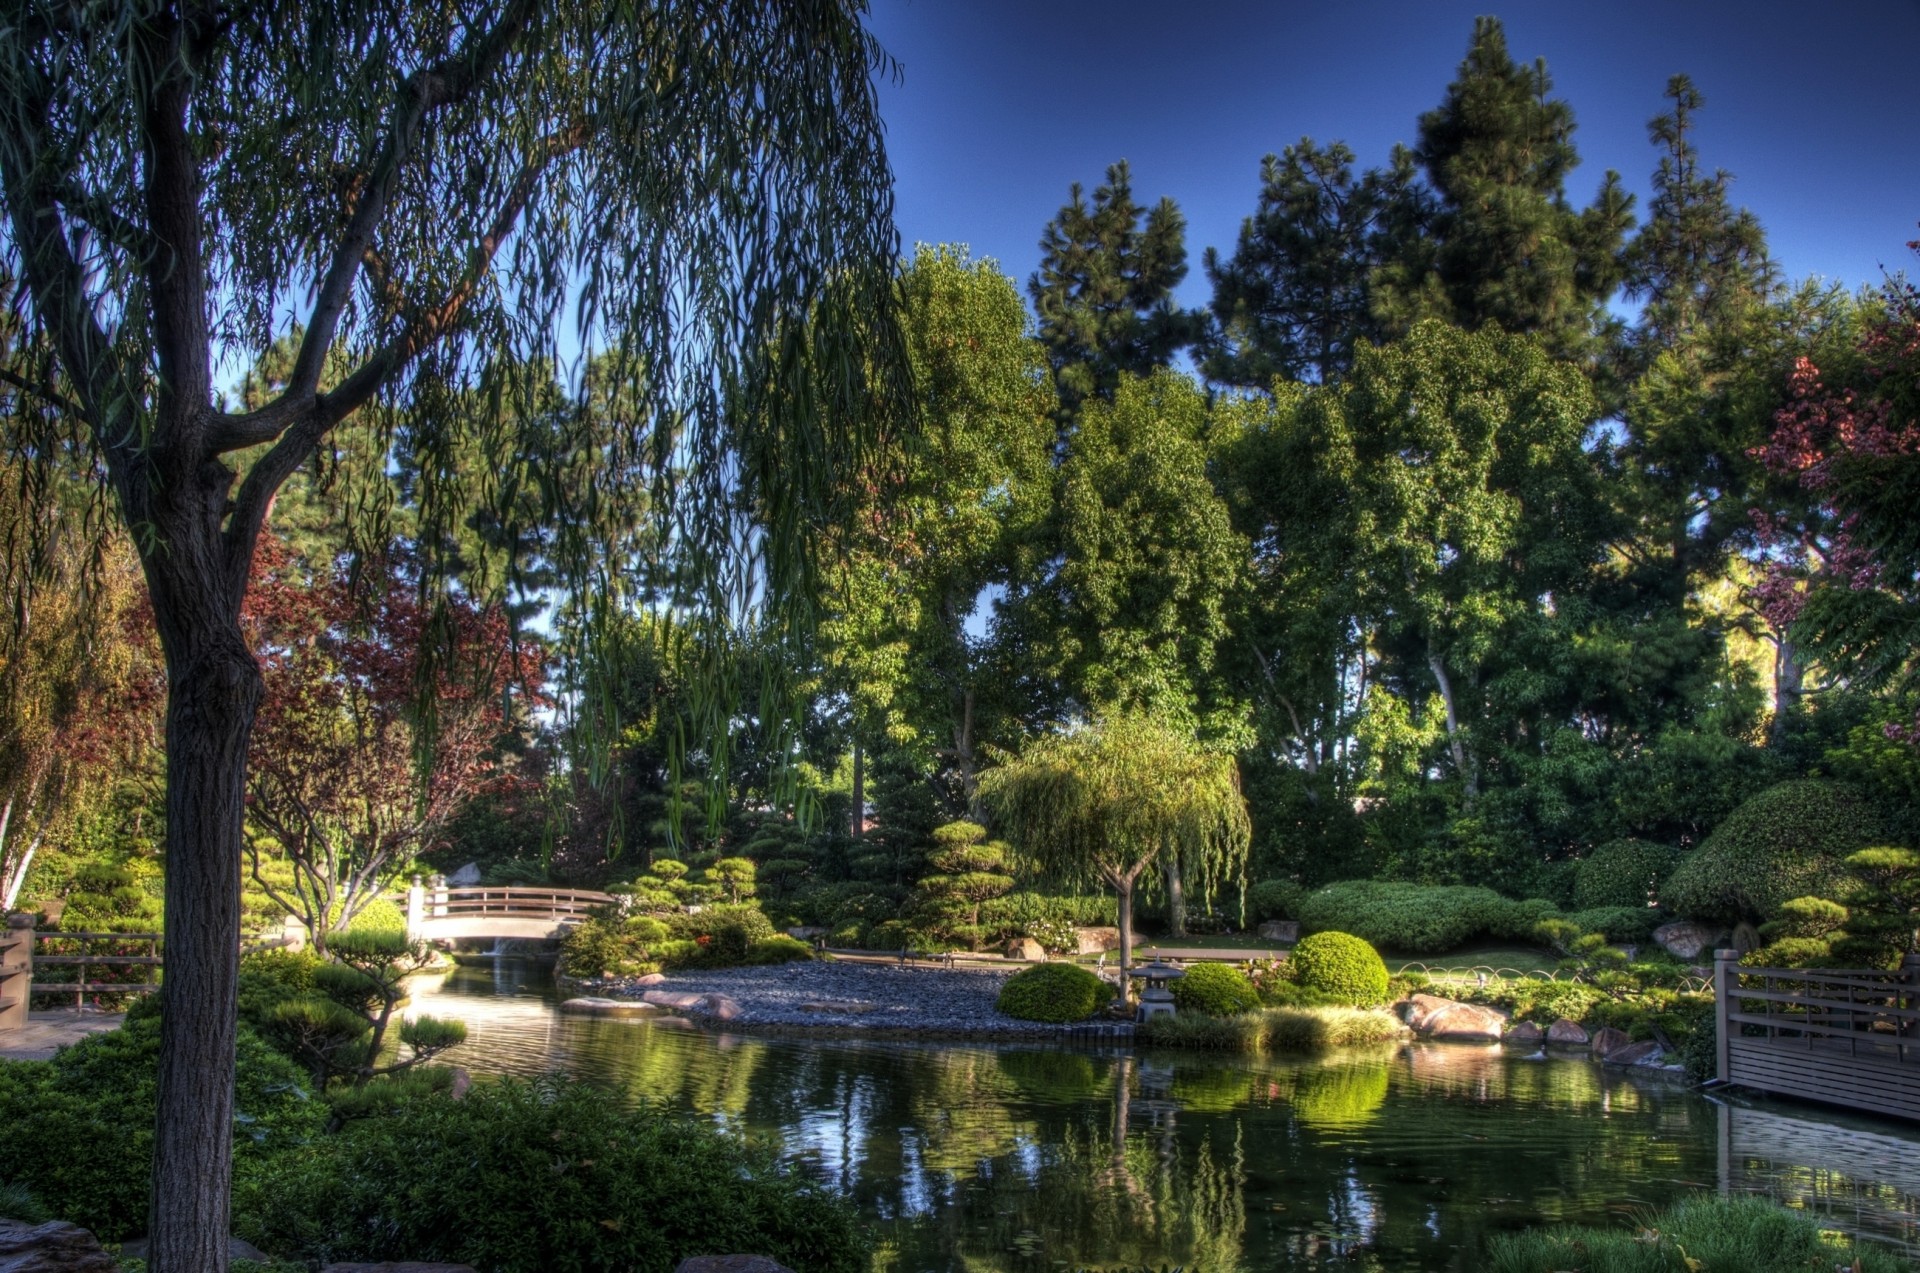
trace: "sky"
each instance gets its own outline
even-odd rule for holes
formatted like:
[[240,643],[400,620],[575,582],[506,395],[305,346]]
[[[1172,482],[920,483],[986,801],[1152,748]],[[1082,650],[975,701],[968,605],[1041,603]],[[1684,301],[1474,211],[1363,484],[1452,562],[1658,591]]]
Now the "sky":
[[1024,284],[1038,265],[1040,233],[1078,180],[1090,193],[1114,160],[1130,160],[1137,201],[1172,196],[1187,217],[1190,273],[1177,295],[1188,306],[1204,305],[1211,293],[1200,260],[1207,245],[1230,256],[1241,221],[1255,209],[1260,158],[1304,137],[1348,143],[1362,168],[1384,164],[1394,144],[1417,141],[1417,116],[1439,104],[1464,55],[1476,14],[1500,16],[1515,60],[1546,59],[1555,94],[1574,108],[1581,165],[1568,180],[1569,199],[1584,207],[1613,167],[1644,209],[1657,156],[1646,123],[1668,108],[1663,92],[1672,73],[1687,72],[1705,98],[1694,133],[1703,165],[1732,173],[1731,199],[1759,216],[1785,277],[1877,284],[1884,268],[1920,270],[1905,244],[1920,235],[1920,0],[1841,0],[1820,4],[1537,0],[1500,9],[1443,0],[1336,0],[1251,3],[1221,0],[874,0],[869,26],[901,71],[881,91],[903,243],[966,243]]

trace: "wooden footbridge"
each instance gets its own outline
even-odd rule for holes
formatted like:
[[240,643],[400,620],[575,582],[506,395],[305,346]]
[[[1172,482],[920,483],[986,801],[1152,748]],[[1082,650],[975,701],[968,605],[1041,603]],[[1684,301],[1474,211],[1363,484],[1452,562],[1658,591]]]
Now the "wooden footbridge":
[[1920,956],[1911,955],[1895,970],[1741,968],[1736,951],[1716,951],[1717,1078],[1723,1082],[1760,1091],[1814,1100],[1890,1117],[1920,1121]]
[[424,882],[417,876],[404,897],[408,937],[417,940],[493,939],[542,940],[558,938],[586,918],[593,909],[611,904],[615,899],[606,893],[584,890],[506,886],[449,887],[443,883]]

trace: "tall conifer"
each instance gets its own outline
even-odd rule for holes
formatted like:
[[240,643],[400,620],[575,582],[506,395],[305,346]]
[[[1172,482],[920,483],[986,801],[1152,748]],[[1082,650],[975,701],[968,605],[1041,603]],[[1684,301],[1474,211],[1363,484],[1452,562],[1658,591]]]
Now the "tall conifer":
[[1028,284],[1039,318],[1039,331],[1054,370],[1064,412],[1071,417],[1089,396],[1109,398],[1123,374],[1142,375],[1169,364],[1178,351],[1192,343],[1194,319],[1175,305],[1171,291],[1186,277],[1185,221],[1175,202],[1165,197],[1149,210],[1134,202],[1129,165],[1123,160],[1108,169],[1106,183],[1095,190],[1089,204],[1078,182],[1071,187],[1070,200],[1043,231],[1041,265]]

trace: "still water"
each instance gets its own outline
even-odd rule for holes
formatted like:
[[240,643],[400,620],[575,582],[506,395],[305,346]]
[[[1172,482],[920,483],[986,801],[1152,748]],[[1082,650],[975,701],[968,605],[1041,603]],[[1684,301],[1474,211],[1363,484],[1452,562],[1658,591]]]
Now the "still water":
[[768,1143],[854,1201],[879,1234],[876,1270],[891,1272],[1039,1273],[1081,1267],[1184,1265],[1190,1273],[1280,1269],[1473,1270],[1489,1233],[1551,1221],[1622,1224],[1692,1192],[1719,1188],[1763,1192],[1912,1250],[1920,1247],[1920,1131],[1778,1104],[1715,1102],[1659,1078],[1635,1079],[1575,1060],[1517,1058],[1492,1048],[1424,1044],[1348,1051],[1317,1058],[1221,1058],[1182,1052],[1045,1051],[1028,1048],[768,1039],[558,1013],[552,982],[536,964],[503,961],[416,981],[413,1010],[467,1021],[470,1040],[448,1058],[476,1072],[533,1075],[558,1069],[694,1113]]

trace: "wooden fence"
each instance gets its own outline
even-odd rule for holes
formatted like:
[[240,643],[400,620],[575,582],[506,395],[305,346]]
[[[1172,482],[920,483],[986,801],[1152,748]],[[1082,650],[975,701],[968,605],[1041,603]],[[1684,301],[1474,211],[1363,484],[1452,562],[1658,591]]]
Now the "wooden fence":
[[1920,1121],[1920,956],[1911,956],[1895,971],[1755,968],[1740,968],[1736,951],[1716,951],[1717,1076],[1721,1081],[1762,1091],[1820,1101],[1893,1117]]

